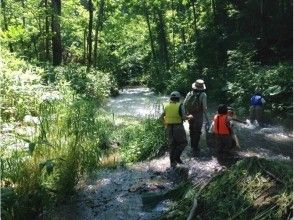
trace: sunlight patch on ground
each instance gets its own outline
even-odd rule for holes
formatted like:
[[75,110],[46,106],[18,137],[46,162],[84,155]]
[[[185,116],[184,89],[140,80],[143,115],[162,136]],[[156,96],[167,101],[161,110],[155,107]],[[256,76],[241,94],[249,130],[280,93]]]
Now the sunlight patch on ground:
[[253,157],[264,158],[274,160],[290,160],[290,157],[281,155],[282,154],[277,155],[273,155],[268,151],[261,149],[257,149],[259,150],[258,152],[252,151],[249,150],[245,151],[238,152],[238,156],[239,155],[242,157]]
[[137,163],[136,164],[132,166],[132,170],[133,169],[137,171],[145,172],[149,170],[156,172],[164,172],[170,165],[169,156],[167,153],[165,156],[145,162]]

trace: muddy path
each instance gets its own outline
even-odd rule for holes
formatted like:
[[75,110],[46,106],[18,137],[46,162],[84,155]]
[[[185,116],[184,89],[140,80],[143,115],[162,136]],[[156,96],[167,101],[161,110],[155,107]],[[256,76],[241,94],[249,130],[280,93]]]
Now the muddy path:
[[[59,207],[55,212],[54,219],[86,219],[109,220],[144,220],[159,219],[160,215],[173,203],[170,199],[160,201],[151,208],[144,204],[143,198],[146,193],[163,193],[175,188],[179,182],[189,180],[195,185],[203,184],[209,180],[214,174],[226,168],[218,159],[210,154],[209,150],[206,146],[205,133],[203,133],[200,143],[202,154],[198,157],[193,159],[190,155],[191,151],[190,146],[187,146],[182,156],[185,165],[180,165],[179,171],[174,171],[169,168],[169,159],[168,154],[150,161],[146,161],[114,169],[105,169],[97,171],[96,175],[90,177],[86,177],[78,183],[77,193],[71,201]],[[283,160],[291,163],[293,155],[291,150],[293,137],[291,135],[281,134],[280,130],[275,128],[276,133],[268,136],[269,127],[265,130],[254,128],[254,129],[243,126],[238,126],[238,134],[241,144],[241,149],[236,152],[239,158],[255,156],[275,160]],[[187,124],[184,125],[187,129]]]
[[[205,132],[203,128],[203,132],[200,142],[201,153],[199,157],[195,158],[191,157],[191,150],[189,145],[183,152],[182,159],[184,163],[172,171],[169,167],[169,160],[168,153],[161,157],[152,160],[119,167],[112,169],[111,168],[99,170],[92,177],[86,176],[80,181],[77,187],[77,194],[64,204],[57,206],[53,213],[49,214],[50,219],[86,219],[109,220],[152,220],[159,219],[160,215],[169,208],[173,201],[166,199],[159,200],[151,207],[144,202],[144,196],[149,193],[163,193],[175,188],[182,181],[189,181],[196,185],[203,184],[206,182],[215,174],[226,168],[219,160],[210,153],[210,150],[207,145]],[[282,160],[286,162],[292,162],[293,154],[293,133],[284,131],[283,127],[279,126],[268,126],[264,128],[260,128],[250,125],[236,124],[237,133],[241,145],[241,149],[235,152],[236,158],[240,159],[255,156],[275,160]],[[147,90],[140,93],[144,97],[139,98],[137,93],[124,94],[126,102],[131,102],[134,106],[134,100],[131,96],[135,95],[140,105],[140,115],[145,108],[142,104],[142,100],[152,94]],[[119,112],[123,106],[125,106],[123,102],[119,102]],[[188,137],[188,122],[184,124]],[[152,99],[156,98],[152,95]]]

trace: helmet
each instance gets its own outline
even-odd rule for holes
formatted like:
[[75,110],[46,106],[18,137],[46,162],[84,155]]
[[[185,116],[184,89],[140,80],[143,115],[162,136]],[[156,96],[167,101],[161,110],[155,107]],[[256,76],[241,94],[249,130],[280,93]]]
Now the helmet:
[[174,91],[170,94],[170,98],[180,98],[181,96],[179,92],[178,91]]

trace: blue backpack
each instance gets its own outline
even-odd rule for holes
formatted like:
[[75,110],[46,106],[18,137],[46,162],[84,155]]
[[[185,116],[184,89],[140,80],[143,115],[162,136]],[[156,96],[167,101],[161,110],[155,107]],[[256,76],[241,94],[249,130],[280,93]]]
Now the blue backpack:
[[262,101],[260,100],[262,100],[262,96],[258,95],[254,95],[254,97],[253,95],[250,101],[252,106],[261,106],[262,105]]

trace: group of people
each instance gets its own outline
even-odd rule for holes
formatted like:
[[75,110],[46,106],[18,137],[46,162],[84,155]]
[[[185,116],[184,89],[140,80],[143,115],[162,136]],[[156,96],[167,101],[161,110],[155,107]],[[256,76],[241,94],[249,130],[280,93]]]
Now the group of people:
[[[192,90],[186,96],[183,103],[180,102],[181,97],[180,93],[177,91],[172,92],[170,96],[170,101],[164,105],[164,108],[160,118],[165,125],[170,153],[170,164],[173,169],[178,164],[182,164],[183,162],[180,157],[183,151],[188,144],[185,130],[183,125],[183,121],[188,120],[189,125],[190,139],[192,151],[192,156],[195,157],[199,156],[200,151],[199,147],[199,143],[202,132],[203,121],[206,120],[206,131],[210,130],[214,138],[214,146],[216,154],[221,154],[222,152],[230,150],[233,147],[240,147],[237,137],[234,131],[234,121],[238,121],[235,116],[233,109],[224,104],[220,104],[215,115],[214,114],[212,124],[209,119],[207,109],[207,100],[206,87],[204,81],[201,79],[197,79],[192,85]],[[250,109],[250,121],[252,122],[256,119],[261,125],[262,121],[262,105],[266,102],[259,92],[256,92],[254,96],[250,99],[251,104]]]

